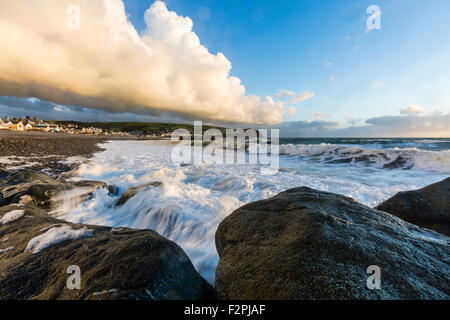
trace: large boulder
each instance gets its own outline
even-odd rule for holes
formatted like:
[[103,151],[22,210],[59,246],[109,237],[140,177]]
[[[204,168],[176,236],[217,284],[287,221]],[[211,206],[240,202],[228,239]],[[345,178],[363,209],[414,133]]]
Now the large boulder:
[[[248,204],[238,209],[222,221],[216,233],[216,244],[220,259],[216,272],[216,290],[219,299],[450,299],[450,253],[448,244],[449,238],[438,233],[418,227],[389,214],[362,205],[350,198],[330,193],[317,191],[306,187],[300,187],[283,192],[272,198]],[[369,289],[366,283],[373,284],[375,280],[367,272],[369,266],[379,266],[381,273],[381,289]]]
[[427,228],[432,229],[445,235],[450,236],[450,177],[441,181],[418,190],[402,192],[398,193],[391,198],[380,204],[375,208],[389,213],[414,224]]
[[[52,218],[43,210],[27,205],[8,205],[0,209],[0,299],[157,299],[186,299],[190,300],[207,299],[213,297],[213,289],[195,270],[190,260],[179,246],[151,230],[136,230],[124,228],[114,228],[74,224]],[[69,266],[78,266],[81,273],[81,289],[70,289],[67,284],[68,278],[71,285],[76,285],[76,281],[71,276],[75,275],[76,269],[70,269]]]

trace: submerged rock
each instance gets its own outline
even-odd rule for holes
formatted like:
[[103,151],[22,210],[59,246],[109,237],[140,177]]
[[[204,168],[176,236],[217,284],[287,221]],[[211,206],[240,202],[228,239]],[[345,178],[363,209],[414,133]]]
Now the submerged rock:
[[[0,218],[10,211],[19,209],[25,211],[24,215],[0,226],[0,282],[0,299],[169,299],[182,299],[195,300],[213,298],[213,289],[195,270],[190,260],[179,246],[151,230],[136,230],[125,228],[114,228],[74,224],[52,218],[43,210],[27,205],[10,205],[0,208]],[[79,266],[81,278],[80,289],[69,289],[67,282],[77,285],[71,277]]]
[[401,156],[398,156],[396,159],[391,162],[384,165],[383,168],[390,169],[397,169],[399,168],[408,169],[408,170],[412,168],[414,166],[412,165],[406,166],[408,162],[406,159]]
[[116,206],[121,206],[127,202],[130,198],[134,197],[137,193],[141,191],[150,189],[154,187],[158,187],[162,185],[162,182],[156,181],[152,182],[130,188],[125,191],[121,196],[116,203]]
[[402,192],[397,193],[396,195],[377,206],[376,209],[387,212],[407,221],[426,228],[432,229],[445,235],[450,236],[450,177],[442,181],[430,185],[418,190]]
[[[391,215],[360,204],[350,198],[302,187],[283,192],[272,198],[248,204],[236,210],[219,225],[216,235],[216,244],[220,259],[216,272],[216,290],[219,299],[450,299],[450,261],[449,238],[429,230],[420,228]],[[368,267],[375,265],[381,269],[380,289],[369,289],[367,283],[370,276],[367,272]]]

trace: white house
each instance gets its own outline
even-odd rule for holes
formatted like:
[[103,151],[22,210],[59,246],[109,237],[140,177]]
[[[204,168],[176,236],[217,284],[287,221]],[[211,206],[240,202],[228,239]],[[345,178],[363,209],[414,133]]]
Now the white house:
[[10,130],[19,131],[24,131],[24,125],[22,121],[16,121],[18,122],[13,122],[11,126],[9,128]]
[[32,130],[33,128],[33,126],[29,123],[28,123],[24,126],[24,130]]
[[0,120],[0,130],[8,130],[9,128],[9,127],[1,118]]
[[49,130],[51,132],[60,132],[60,127],[57,125],[50,125]]

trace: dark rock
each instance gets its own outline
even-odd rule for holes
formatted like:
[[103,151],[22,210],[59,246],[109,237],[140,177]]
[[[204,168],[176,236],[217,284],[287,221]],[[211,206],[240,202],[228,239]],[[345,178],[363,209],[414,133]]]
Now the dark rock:
[[6,178],[10,173],[11,172],[1,169],[0,170],[0,180],[2,180]]
[[396,159],[391,162],[384,165],[383,168],[391,169],[404,168],[407,163],[407,160],[402,157],[403,156],[398,156]]
[[354,160],[351,158],[345,158],[341,159],[337,159],[330,161],[329,161],[326,163],[333,164],[347,164],[352,162]]
[[108,187],[104,182],[94,181],[67,181],[60,179],[54,179],[42,172],[36,172],[29,170],[20,170],[9,175],[4,179],[0,181],[0,200],[5,204],[32,202],[41,208],[52,209],[59,205],[57,195],[70,190],[79,189],[80,192],[72,196],[77,197],[79,201],[84,201],[92,197],[92,193],[99,188],[104,188]]
[[[216,291],[219,299],[450,299],[450,252],[448,244],[449,238],[435,232],[417,227],[389,214],[362,205],[350,198],[302,187],[289,190],[269,199],[248,204],[236,210],[219,225],[216,235],[216,244],[220,259],[216,272]],[[381,270],[381,289],[367,289],[367,267],[377,265]]]
[[156,181],[145,184],[129,188],[123,193],[116,203],[116,206],[121,206],[126,203],[129,199],[133,197],[139,192],[144,190],[148,190],[154,187],[158,187],[162,185],[162,182]]
[[370,164],[374,162],[371,158],[370,155],[362,155],[364,156],[359,156],[354,158],[355,163],[359,163],[362,162],[366,164]]
[[46,174],[42,172],[38,172],[29,170],[18,170],[20,171],[13,172],[3,179],[1,183],[3,185],[8,185],[8,186],[26,183],[48,183],[52,182],[52,178]]
[[[136,230],[124,228],[116,229],[104,227],[73,224],[52,218],[43,210],[30,206],[9,205],[0,209],[0,219],[7,212],[14,210],[25,210],[25,216],[0,226],[0,249],[13,248],[0,253],[0,299],[158,299],[182,299],[195,300],[212,298],[213,288],[197,273],[189,259],[180,247],[151,230]],[[91,237],[69,240],[50,246],[37,253],[26,251],[27,245],[31,239],[46,232],[53,227],[60,227],[66,224],[74,229],[86,228],[93,231]],[[81,273],[81,290],[68,290],[66,283],[71,274],[67,274],[67,268],[72,265],[79,266]]]
[[119,192],[119,188],[115,185],[108,185],[107,188],[110,195],[118,195]]
[[377,206],[376,209],[384,211],[394,215],[402,219],[425,228],[429,228],[446,235],[450,237],[450,177],[442,181],[431,185],[418,190],[401,192]]

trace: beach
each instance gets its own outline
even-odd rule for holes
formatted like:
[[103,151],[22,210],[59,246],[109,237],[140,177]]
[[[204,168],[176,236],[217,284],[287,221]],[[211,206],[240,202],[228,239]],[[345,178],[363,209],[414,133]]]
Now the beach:
[[69,159],[78,160],[90,158],[94,153],[104,150],[98,145],[107,141],[114,140],[120,141],[127,140],[145,140],[134,135],[123,136],[102,136],[82,134],[73,135],[64,133],[55,133],[31,131],[21,131],[0,130],[0,168],[7,168],[11,167],[16,168],[23,166],[36,170],[40,170],[44,169],[53,170],[57,173],[73,169],[73,167],[63,163]]

